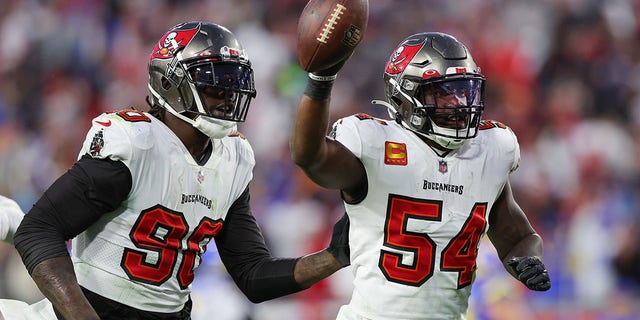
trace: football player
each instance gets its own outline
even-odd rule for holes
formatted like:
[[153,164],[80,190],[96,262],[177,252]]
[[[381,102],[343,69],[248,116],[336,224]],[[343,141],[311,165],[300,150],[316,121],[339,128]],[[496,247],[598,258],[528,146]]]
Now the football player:
[[21,209],[19,205],[13,200],[4,196],[0,195],[0,240],[9,243],[13,243],[13,236],[17,228],[24,217],[24,213]]
[[475,274],[479,240],[487,233],[507,271],[532,290],[544,291],[550,288],[549,275],[542,261],[544,243],[514,199],[508,175],[517,169],[520,157],[517,139],[510,128],[497,121],[483,120],[485,78],[466,47],[452,36],[443,33],[427,32],[412,35],[402,41],[386,63],[384,74],[386,100],[372,102],[388,108],[391,120],[379,119],[362,113],[336,120],[327,137],[331,88],[337,73],[346,60],[329,69],[310,74],[305,92],[300,101],[291,142],[292,158],[312,180],[324,187],[340,190],[350,221],[349,241],[354,278],[354,289],[350,303],[339,310],[338,319],[464,319]]
[[[212,23],[189,22],[172,27],[155,45],[148,64],[151,109],[148,113],[132,109],[105,113],[94,119],[75,164],[48,188],[25,217],[15,234],[15,244],[28,271],[44,295],[52,304],[59,319],[190,319],[191,308],[190,291],[198,266],[210,240],[214,239],[222,261],[236,284],[251,301],[256,303],[305,289],[348,264],[341,252],[347,248],[347,243],[336,241],[348,226],[346,218],[341,219],[334,228],[336,236],[329,248],[300,258],[273,258],[251,211],[249,189],[254,163],[254,154],[247,140],[235,130],[237,123],[244,121],[251,101],[256,95],[252,66],[242,46],[228,29]],[[72,238],[71,257],[64,242]]]

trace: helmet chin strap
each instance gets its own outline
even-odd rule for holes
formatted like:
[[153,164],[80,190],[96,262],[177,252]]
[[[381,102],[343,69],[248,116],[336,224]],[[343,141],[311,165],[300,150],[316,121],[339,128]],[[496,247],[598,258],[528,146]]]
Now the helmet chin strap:
[[[218,119],[208,116],[198,115],[195,119],[191,119],[179,113],[167,102],[148,84],[148,87],[153,96],[157,99],[159,104],[166,110],[178,118],[190,124],[204,134],[213,139],[219,139],[229,135],[237,129],[237,126],[235,122]],[[198,100],[197,96],[193,96],[196,98],[196,104],[199,105],[199,109],[201,109],[201,105]]]
[[422,135],[433,141],[444,148],[449,149],[455,150],[460,148],[461,147],[466,143],[468,139],[455,139],[447,137],[445,137],[433,134],[420,134]]
[[[460,138],[456,138],[439,135],[434,133],[430,133],[425,136],[437,143],[441,146],[448,149],[458,149],[464,145],[468,139]],[[444,135],[445,134],[451,136],[458,134],[458,130],[454,129],[446,128],[441,127],[437,125],[430,119],[429,120],[434,131]]]

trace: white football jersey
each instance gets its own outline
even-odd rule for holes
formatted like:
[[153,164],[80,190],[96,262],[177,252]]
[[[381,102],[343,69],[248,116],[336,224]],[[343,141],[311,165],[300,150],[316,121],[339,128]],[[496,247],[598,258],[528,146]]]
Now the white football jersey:
[[488,228],[489,212],[508,179],[508,174],[517,168],[520,155],[516,137],[509,128],[496,121],[483,121],[477,137],[467,142],[464,146],[444,157],[439,156],[415,134],[395,122],[376,119],[363,113],[336,121],[330,136],[349,148],[362,162],[367,172],[368,190],[366,198],[358,204],[344,204],[350,219],[350,234],[351,264],[354,275],[354,289],[350,304],[341,308],[337,319],[465,319],[471,287],[475,277],[477,249],[480,239]]
[[95,158],[106,158],[121,161],[129,168],[132,178],[132,188],[127,199],[118,209],[105,215],[96,223],[76,237],[72,243],[72,258],[79,284],[100,295],[142,310],[167,313],[181,310],[190,293],[195,270],[199,265],[207,244],[220,229],[229,208],[250,183],[255,162],[253,152],[248,142],[238,135],[213,140],[213,153],[205,165],[198,165],[180,140],[165,124],[146,113],[132,110],[103,114],[94,119],[78,158],[88,153]]

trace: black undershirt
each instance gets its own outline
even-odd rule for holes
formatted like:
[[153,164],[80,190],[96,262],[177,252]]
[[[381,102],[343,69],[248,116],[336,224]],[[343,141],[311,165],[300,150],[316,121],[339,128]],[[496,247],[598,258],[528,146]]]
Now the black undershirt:
[[[65,241],[73,238],[86,229],[103,215],[118,208],[127,197],[132,187],[131,173],[124,163],[107,159],[96,159],[85,155],[69,170],[53,183],[25,216],[14,237],[14,244],[30,274],[41,261],[68,255]],[[272,257],[250,208],[249,187],[243,193],[233,204],[227,214],[221,230],[215,240],[222,262],[238,287],[252,302],[256,303],[296,292],[302,289],[295,281],[293,275],[296,259],[278,259]],[[104,311],[115,319],[118,315],[112,315],[114,309],[96,299],[90,300],[98,312]]]

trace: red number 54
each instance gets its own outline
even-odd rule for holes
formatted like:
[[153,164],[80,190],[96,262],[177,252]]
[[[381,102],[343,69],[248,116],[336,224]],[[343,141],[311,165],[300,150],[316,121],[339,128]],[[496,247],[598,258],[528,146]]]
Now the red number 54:
[[[407,230],[408,221],[412,219],[432,221],[442,221],[442,201],[436,201],[411,198],[393,194],[389,196],[384,233],[384,246],[401,251],[413,253],[413,262],[409,265],[402,262],[403,254],[382,249],[379,261],[379,267],[389,281],[412,286],[419,286],[425,283],[434,273],[436,248],[436,243],[425,233],[420,233]],[[441,271],[458,272],[458,288],[462,288],[471,284],[473,273],[476,269],[476,261],[479,241],[486,226],[486,203],[475,203],[467,220],[459,231],[442,251],[439,267]]]

